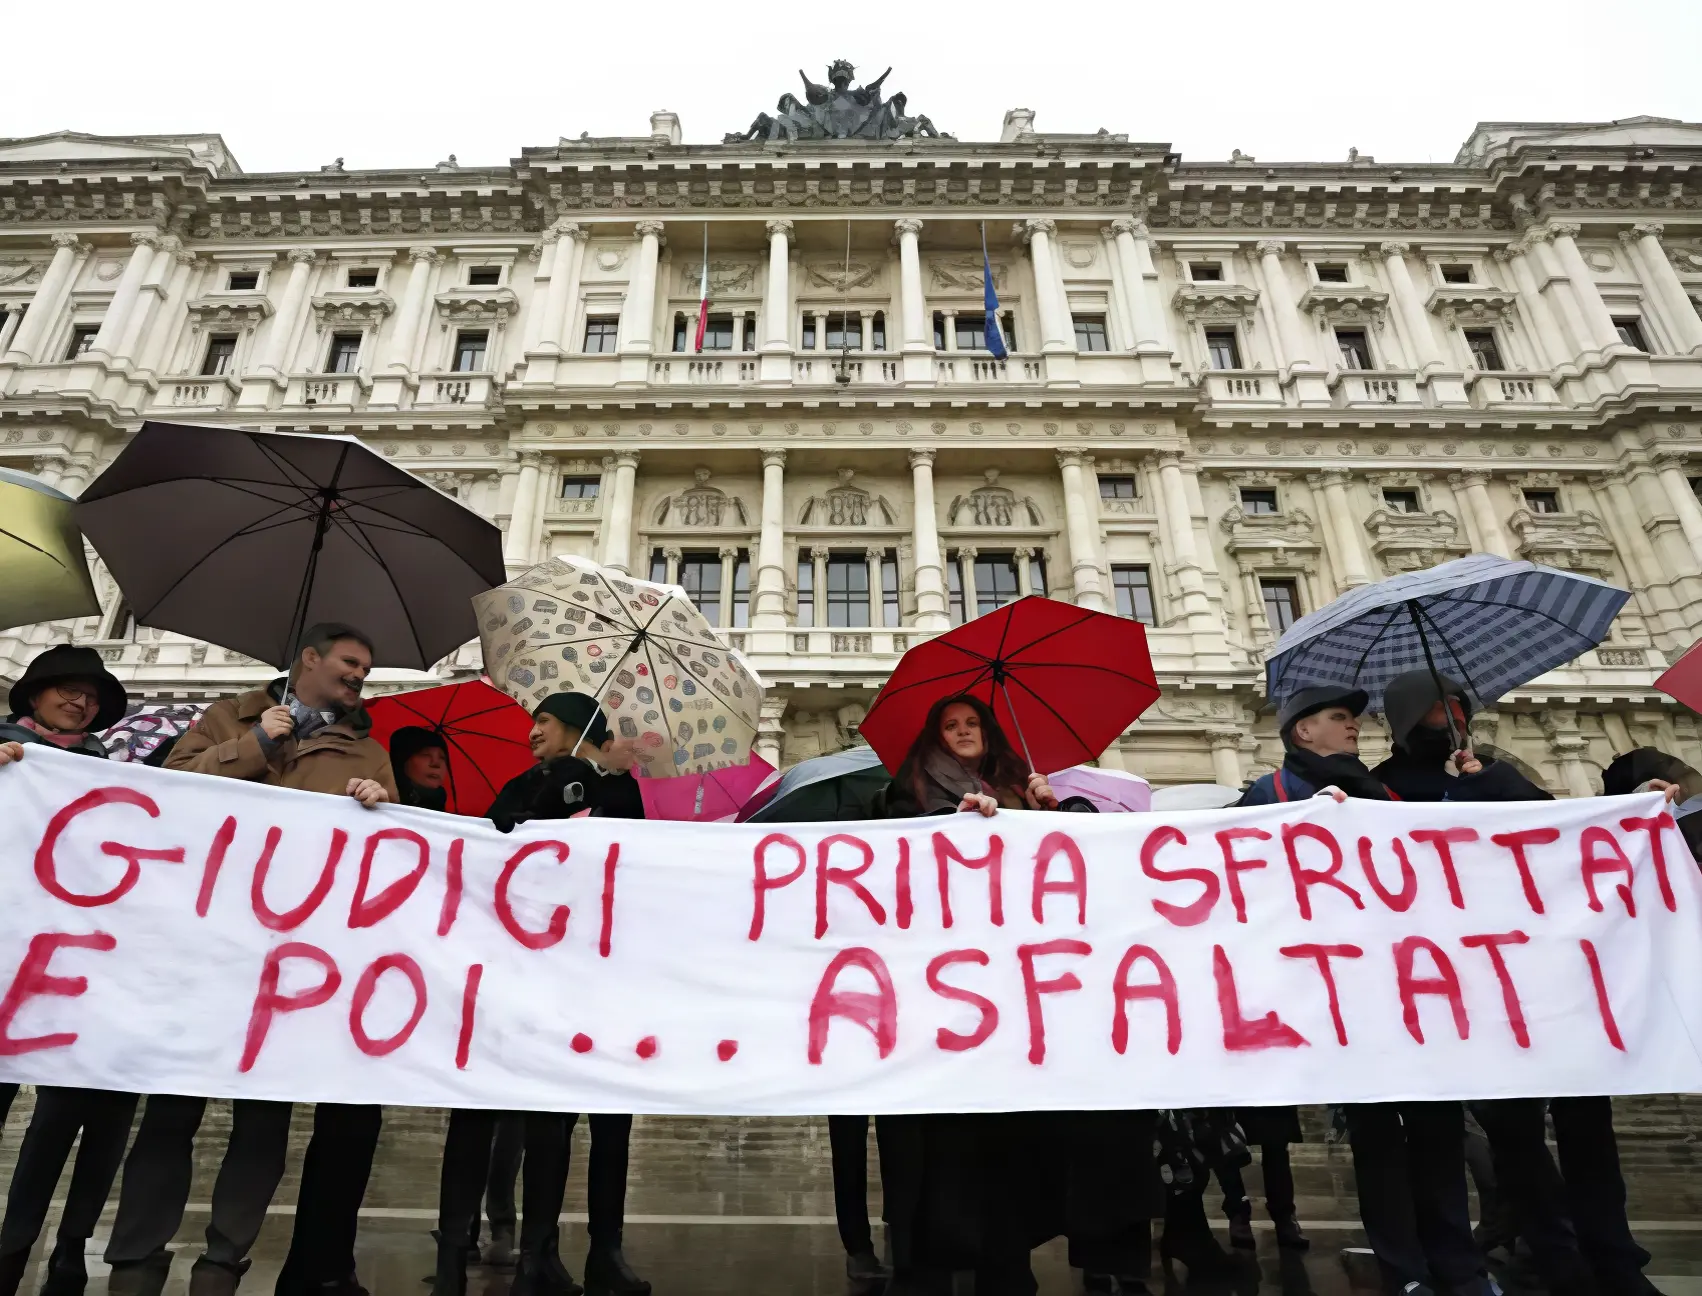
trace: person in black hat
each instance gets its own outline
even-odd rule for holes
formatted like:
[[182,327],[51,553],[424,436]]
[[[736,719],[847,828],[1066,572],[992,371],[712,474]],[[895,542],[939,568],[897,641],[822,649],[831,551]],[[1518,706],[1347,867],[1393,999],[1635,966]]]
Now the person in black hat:
[[1237,804],[1243,807],[1307,798],[1334,786],[1353,798],[1389,800],[1388,791],[1358,759],[1359,722],[1369,700],[1365,690],[1344,686],[1322,686],[1299,691],[1283,701],[1278,712],[1279,730],[1285,750],[1283,767],[1254,781]]
[[419,726],[399,728],[391,737],[389,744],[390,760],[401,804],[440,811],[447,808],[449,767],[447,741],[437,730]]
[[[76,1141],[76,1163],[42,1292],[46,1296],[77,1296],[87,1284],[84,1252],[118,1172],[138,1096],[101,1090],[39,1086],[35,1108],[20,1147],[0,1228],[0,1296],[14,1296],[27,1267],[29,1254],[44,1225],[54,1189]],[[0,725],[0,768],[23,759],[31,746],[55,746],[77,755],[106,759],[108,753],[95,735],[117,723],[129,708],[126,691],[91,648],[59,644],[35,656],[9,694],[9,718]],[[18,1090],[16,1085],[0,1086],[0,1120]]]
[[[1397,675],[1385,687],[1382,710],[1390,732],[1394,751],[1374,772],[1400,799],[1411,801],[1512,801],[1553,799],[1550,793],[1534,785],[1511,764],[1482,758],[1471,752],[1468,729],[1473,707],[1460,683],[1424,668]],[[1455,773],[1446,768],[1452,760]]]
[[[581,693],[557,693],[535,707],[529,742],[538,764],[505,784],[487,814],[502,832],[534,819],[561,819],[584,813],[603,817],[644,818],[642,799],[630,770],[634,760],[629,741],[613,737],[596,698]],[[559,1220],[565,1194],[572,1132],[578,1113],[526,1112],[520,1247],[510,1296],[578,1296],[581,1290],[559,1255]],[[584,1271],[586,1296],[648,1296],[652,1288],[627,1263],[622,1246],[631,1115],[595,1113],[589,1117],[591,1143],[588,1172],[589,1250]],[[486,1184],[496,1123],[502,1113],[457,1109],[451,1115],[441,1172],[437,1267],[432,1296],[461,1296],[465,1291],[468,1242]]]

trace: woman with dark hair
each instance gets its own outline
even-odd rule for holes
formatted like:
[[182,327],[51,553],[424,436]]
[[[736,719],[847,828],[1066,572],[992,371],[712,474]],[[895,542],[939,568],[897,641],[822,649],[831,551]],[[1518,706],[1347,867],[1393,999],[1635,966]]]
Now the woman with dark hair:
[[389,756],[401,804],[439,811],[446,810],[449,767],[447,742],[438,731],[420,726],[408,726],[396,730],[389,742]]
[[897,771],[887,802],[889,817],[900,817],[971,810],[990,816],[998,809],[1058,809],[1058,801],[1044,775],[1030,770],[1025,760],[1011,745],[990,707],[978,698],[965,694],[941,699],[929,709],[922,731]]

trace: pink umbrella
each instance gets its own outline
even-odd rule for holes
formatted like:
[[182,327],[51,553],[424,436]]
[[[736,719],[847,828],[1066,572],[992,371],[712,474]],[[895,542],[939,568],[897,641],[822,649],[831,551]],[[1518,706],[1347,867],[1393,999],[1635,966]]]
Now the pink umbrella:
[[1144,778],[1118,770],[1077,765],[1048,776],[1048,781],[1060,801],[1071,796],[1086,796],[1102,813],[1131,812],[1137,813],[1151,810],[1151,787]]
[[703,822],[732,819],[757,788],[774,773],[773,767],[753,752],[746,764],[717,769],[699,775],[668,778],[641,777],[638,781],[646,815],[649,819]]

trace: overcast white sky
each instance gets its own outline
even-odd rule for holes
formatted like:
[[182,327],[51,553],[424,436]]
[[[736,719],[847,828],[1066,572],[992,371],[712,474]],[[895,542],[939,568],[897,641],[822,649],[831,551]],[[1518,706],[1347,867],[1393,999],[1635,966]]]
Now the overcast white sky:
[[1352,146],[1383,161],[1449,161],[1477,120],[1603,120],[1646,113],[1702,121],[1702,0],[1525,0],[1377,0],[1244,3],[1239,0],[959,0],[946,4],[899,0],[631,0],[614,3],[411,0],[289,0],[282,4],[232,3],[189,11],[101,0],[71,6],[13,0],[0,6],[0,47],[7,55],[0,135],[25,136],[65,128],[101,133],[220,132],[246,171],[313,169],[341,154],[350,168],[428,166],[453,151],[463,165],[498,164],[563,135],[646,134],[652,109],[679,112],[688,143],[714,143],[798,86],[799,66],[820,82],[831,58],[851,58],[863,79],[894,67],[886,87],[960,139],[995,140],[1006,108],[1034,108],[1040,130],[1126,132],[1132,140],[1169,142],[1188,159],[1222,159],[1237,147],[1264,160],[1336,160]]

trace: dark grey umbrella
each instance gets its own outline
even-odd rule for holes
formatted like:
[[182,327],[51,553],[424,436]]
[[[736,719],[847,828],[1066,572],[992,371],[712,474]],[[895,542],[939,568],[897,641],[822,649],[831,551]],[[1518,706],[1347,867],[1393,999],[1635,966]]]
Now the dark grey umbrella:
[[739,822],[817,822],[867,818],[872,813],[877,797],[891,781],[878,756],[867,744],[803,761],[786,770],[777,781],[758,791],[738,816]]
[[106,562],[138,622],[211,641],[280,668],[292,661],[305,626],[340,620],[360,628],[373,639],[375,665],[424,669],[478,634],[471,598],[505,580],[499,528],[349,438],[245,431],[148,422],[112,464],[84,491],[75,511],[78,524]]

